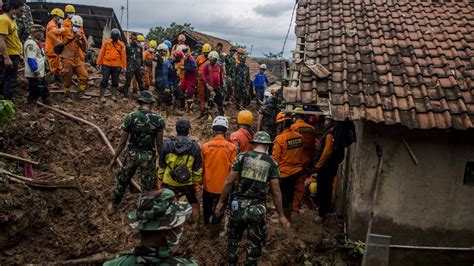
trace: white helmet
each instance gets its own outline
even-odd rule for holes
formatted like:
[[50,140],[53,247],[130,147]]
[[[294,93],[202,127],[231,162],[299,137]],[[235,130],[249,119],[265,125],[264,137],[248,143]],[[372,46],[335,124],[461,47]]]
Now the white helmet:
[[229,123],[227,118],[223,116],[218,116],[213,120],[212,127],[217,126],[221,126],[226,128],[227,130],[229,127]]
[[213,59],[218,60],[219,58],[219,54],[215,51],[211,51],[208,56],[208,59]]
[[167,45],[163,43],[162,43],[158,45],[157,49],[160,50],[168,51],[169,49]]
[[268,69],[267,68],[266,64],[261,64],[259,68],[264,70]]
[[71,18],[72,25],[73,24],[75,26],[82,27],[83,25],[83,20],[81,16],[75,15]]
[[185,45],[178,45],[177,50],[182,51],[187,49],[189,48]]

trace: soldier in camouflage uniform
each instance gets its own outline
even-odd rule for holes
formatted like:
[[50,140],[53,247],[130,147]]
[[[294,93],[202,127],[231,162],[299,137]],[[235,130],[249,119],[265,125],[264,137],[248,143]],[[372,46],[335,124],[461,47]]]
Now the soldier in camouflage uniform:
[[144,90],[143,82],[142,78],[141,67],[143,63],[143,52],[139,42],[137,40],[137,33],[132,33],[130,37],[130,43],[126,45],[127,65],[125,75],[126,79],[125,84],[123,90],[124,97],[128,97],[129,89],[134,75],[136,79],[140,90],[140,92]]
[[276,117],[280,110],[276,96],[270,96],[266,104],[259,111],[259,116],[257,130],[261,130],[267,132],[270,136],[272,141],[274,140],[277,134],[277,130]]
[[22,16],[15,19],[18,27],[18,35],[22,43],[24,43],[29,36],[31,32],[31,27],[34,23],[33,24],[33,19],[31,11],[31,8],[26,4],[24,4],[24,12]]
[[236,105],[238,109],[241,106],[249,106],[251,98],[250,91],[251,86],[252,82],[250,78],[250,72],[249,67],[246,63],[246,54],[239,54],[238,58],[239,62],[235,68],[235,83]]
[[234,55],[237,51],[235,46],[231,46],[229,50],[229,54],[225,55],[224,58],[226,77],[225,82],[227,90],[226,101],[230,101],[234,93],[235,81],[235,74],[236,62],[234,56]]
[[121,202],[126,189],[135,173],[139,167],[140,185],[142,192],[150,191],[156,187],[157,178],[155,168],[156,154],[157,150],[161,147],[163,139],[163,131],[165,127],[164,119],[158,114],[151,111],[152,106],[155,101],[153,95],[147,91],[142,91],[140,96],[137,101],[140,105],[138,110],[129,114],[125,117],[121,126],[122,132],[121,138],[114,157],[110,164],[112,168],[124,148],[128,140],[128,146],[126,151],[122,168],[118,174],[117,181],[114,191],[114,196],[112,204],[115,206]]
[[199,265],[196,261],[179,255],[171,253],[171,247],[177,245],[184,230],[184,225],[186,218],[191,214],[191,207],[186,203],[179,203],[174,192],[168,189],[164,189],[147,193],[140,198],[138,202],[137,210],[130,212],[127,216],[133,221],[130,225],[132,228],[140,230],[141,244],[128,252],[123,253],[113,260],[104,263],[105,266],[126,265]]
[[267,151],[272,142],[268,133],[261,131],[256,133],[254,138],[251,142],[254,146],[254,150],[249,152],[240,153],[234,161],[231,172],[227,178],[220,198],[215,211],[217,216],[221,214],[221,211],[233,187],[235,187],[231,197],[230,212],[230,219],[228,227],[228,240],[227,238],[228,261],[229,265],[238,265],[238,251],[240,242],[245,231],[248,230],[247,236],[249,243],[247,250],[247,255],[245,265],[257,265],[257,261],[262,252],[262,248],[265,243],[267,232],[266,222],[267,218],[266,200],[267,196],[267,186],[270,182],[274,205],[279,213],[280,221],[286,228],[291,225],[283,213],[281,192],[279,185],[279,171],[276,162],[268,155]]

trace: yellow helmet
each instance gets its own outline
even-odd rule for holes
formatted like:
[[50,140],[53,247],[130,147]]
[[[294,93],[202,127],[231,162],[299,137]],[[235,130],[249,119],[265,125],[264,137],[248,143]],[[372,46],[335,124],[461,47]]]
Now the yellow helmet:
[[63,17],[65,16],[63,11],[62,10],[58,8],[55,8],[50,12],[51,16],[57,16],[61,18],[65,18]]
[[250,111],[246,110],[243,110],[239,112],[237,116],[237,124],[242,125],[246,125],[251,126],[253,122],[253,115]]
[[203,53],[207,53],[211,52],[212,48],[210,44],[209,43],[205,43],[202,47],[202,51]]
[[145,37],[142,35],[138,35],[137,37],[137,41],[140,42],[144,42],[145,41]]
[[316,195],[317,191],[317,183],[318,182],[314,181],[310,183],[308,187],[309,188],[309,192],[313,195]]
[[279,123],[283,122],[287,120],[288,120],[292,119],[285,114],[286,113],[281,112],[279,113],[278,114],[276,120],[277,123]]
[[69,4],[70,5],[66,5],[65,8],[64,12],[65,11],[67,13],[74,13],[76,12],[74,6]]
[[299,112],[305,111],[300,107],[296,107],[294,110],[294,111]]
[[149,46],[153,48],[157,48],[158,45],[156,41],[154,40],[152,40],[149,42]]

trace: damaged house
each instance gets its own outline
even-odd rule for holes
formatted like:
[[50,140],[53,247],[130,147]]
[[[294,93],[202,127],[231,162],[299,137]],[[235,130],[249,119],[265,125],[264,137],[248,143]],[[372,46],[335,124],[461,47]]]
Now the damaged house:
[[[391,261],[402,263],[403,258],[393,259],[392,252],[408,247],[438,247],[468,252],[472,262],[474,239],[474,210],[472,201],[474,194],[474,7],[469,1],[391,1],[301,0],[298,4],[296,18],[296,48],[294,53],[292,71],[292,86],[298,86],[302,93],[312,91],[320,101],[328,100],[330,113],[339,121],[349,119],[354,121],[358,140],[346,152],[346,158],[339,172],[337,212],[345,217],[349,238],[365,241],[373,201],[375,215],[371,232],[391,236]],[[308,66],[308,60],[321,65],[331,73],[327,78],[318,78]],[[376,200],[372,199],[377,186]]]

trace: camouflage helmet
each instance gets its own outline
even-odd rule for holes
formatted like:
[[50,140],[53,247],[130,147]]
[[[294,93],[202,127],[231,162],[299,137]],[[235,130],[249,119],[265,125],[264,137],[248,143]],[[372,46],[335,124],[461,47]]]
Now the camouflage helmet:
[[155,102],[155,100],[152,93],[148,91],[142,91],[140,94],[139,99],[138,97],[137,102],[141,103],[150,104]]
[[265,145],[273,144],[273,143],[270,136],[267,132],[263,131],[258,131],[254,136],[253,140],[250,141],[251,144],[267,144]]
[[141,196],[138,201],[137,209],[129,213],[128,217],[131,221],[130,226],[135,229],[149,231],[168,230],[180,226],[185,222],[186,218],[190,216],[191,212],[191,206],[187,203],[178,202],[175,194],[172,190],[166,189],[151,191]]

